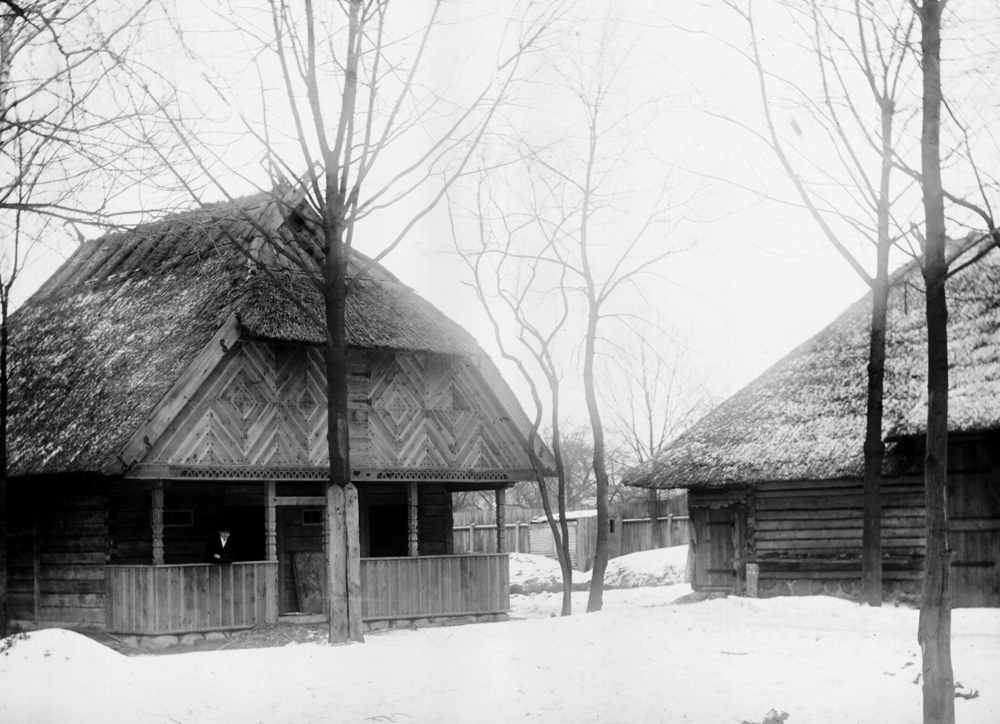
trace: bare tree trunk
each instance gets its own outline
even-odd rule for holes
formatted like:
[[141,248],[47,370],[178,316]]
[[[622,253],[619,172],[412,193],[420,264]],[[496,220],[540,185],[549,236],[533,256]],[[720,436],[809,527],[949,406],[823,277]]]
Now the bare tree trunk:
[[892,245],[890,234],[890,180],[892,168],[892,138],[894,106],[891,99],[883,96],[879,99],[881,114],[881,164],[880,185],[877,206],[877,255],[876,272],[872,285],[872,313],[871,317],[865,440],[864,445],[864,488],[862,566],[862,600],[872,606],[881,606],[883,593],[881,527],[881,494],[882,468],[885,448],[882,435],[883,419],[887,316],[889,287],[888,274],[889,256]]
[[564,462],[562,458],[561,443],[557,420],[558,406],[553,404],[553,446],[557,464],[557,499],[561,536],[554,539],[560,543],[560,552],[558,556],[563,580],[563,588],[561,612],[561,616],[570,616],[572,611],[572,581],[573,573],[571,553],[569,543],[569,528],[566,513],[566,476]]
[[608,497],[609,480],[606,469],[604,436],[594,382],[594,364],[598,310],[592,302],[585,346],[584,369],[584,382],[587,405],[593,434],[594,451],[593,462],[596,484],[597,530],[595,555],[587,607],[587,612],[601,611],[603,604],[604,578],[609,557],[609,520]]
[[336,177],[328,170],[324,231],[325,235],[324,281],[326,285],[324,292],[326,323],[328,337],[325,349],[328,413],[328,440],[330,463],[330,478],[327,491],[328,545],[329,636],[331,644],[352,640],[361,641],[361,614],[359,594],[350,584],[352,567],[359,567],[359,561],[350,561],[353,547],[348,545],[349,532],[348,525],[349,514],[348,505],[358,505],[356,496],[348,495],[347,487],[350,483],[347,388],[346,303],[346,260],[344,256],[342,213],[342,200],[336,190]]
[[7,636],[7,539],[6,520],[7,516],[6,497],[7,471],[7,429],[8,407],[8,296],[7,291],[3,289],[3,295],[0,299],[0,638]]
[[923,83],[922,167],[926,241],[924,270],[928,335],[928,403],[925,472],[926,520],[926,556],[918,635],[922,656],[923,686],[923,712],[925,724],[951,724],[955,721],[954,700],[954,681],[950,649],[951,627],[950,555],[947,502],[948,392],[948,361],[945,242],[946,238],[939,140],[942,97],[940,68],[941,14],[944,3],[937,0],[925,0],[917,9],[922,26],[921,55]]

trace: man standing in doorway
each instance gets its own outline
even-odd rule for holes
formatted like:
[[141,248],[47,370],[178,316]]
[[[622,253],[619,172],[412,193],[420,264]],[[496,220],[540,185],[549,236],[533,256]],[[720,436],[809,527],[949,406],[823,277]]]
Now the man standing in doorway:
[[210,537],[206,543],[205,550],[204,562],[225,565],[232,563],[234,559],[233,552],[233,544],[230,540],[230,532],[227,525],[220,525],[218,534]]

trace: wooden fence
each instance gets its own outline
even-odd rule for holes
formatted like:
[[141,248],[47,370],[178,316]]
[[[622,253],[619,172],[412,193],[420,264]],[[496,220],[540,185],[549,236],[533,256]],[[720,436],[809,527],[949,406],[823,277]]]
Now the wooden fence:
[[628,519],[622,519],[622,537],[620,553],[622,555],[649,550],[683,545],[687,545],[690,541],[690,524],[688,516],[669,516],[658,518],[657,534],[659,539],[655,539],[653,522],[650,518]]
[[190,632],[228,630],[252,627],[258,623],[277,623],[277,562],[246,562],[225,566],[202,564],[107,566],[105,570],[106,592],[106,630],[126,634],[181,634]]
[[[496,525],[481,524],[475,525],[457,526],[453,528],[454,538],[454,549],[456,553],[497,553],[497,547]],[[508,523],[505,527],[506,543],[506,552],[530,552],[530,522],[525,522]]]
[[495,613],[509,611],[509,560],[507,555],[474,555],[465,555],[361,559],[362,617],[367,620]]
[[[666,515],[658,519],[657,533],[654,537],[654,527],[651,518],[628,518],[612,517],[616,521],[620,521],[620,542],[617,536],[612,535],[612,557],[649,550],[689,544],[690,540],[689,519],[687,515]],[[496,526],[488,524],[457,526],[453,528],[455,553],[496,553]],[[530,542],[530,523],[517,522],[506,524],[506,542],[507,552],[533,553]],[[547,550],[539,554],[552,555],[551,538]],[[547,532],[548,527],[546,522],[544,526]]]
[[[459,528],[466,528],[471,525],[495,525],[495,511],[491,509],[484,510],[472,508],[464,508],[453,511],[454,527]],[[650,518],[652,504],[648,501],[634,501],[627,503],[618,503],[610,506],[609,511],[611,517],[619,517],[625,519]],[[656,502],[656,514],[660,519],[669,515],[678,516],[688,515],[686,490],[683,495],[672,495]],[[541,508],[528,508],[507,504],[505,514],[507,524],[518,522],[527,522],[545,516],[545,511]]]

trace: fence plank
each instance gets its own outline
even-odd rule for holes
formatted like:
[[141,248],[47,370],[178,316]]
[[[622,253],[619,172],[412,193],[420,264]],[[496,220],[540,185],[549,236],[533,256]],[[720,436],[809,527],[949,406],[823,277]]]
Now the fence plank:
[[473,554],[467,555],[369,559],[362,559],[363,616],[366,620],[403,617],[422,617],[455,614],[474,614],[509,610],[509,567],[507,554]]
[[188,631],[230,629],[277,621],[276,604],[272,612],[264,603],[268,581],[277,577],[277,561],[216,566],[205,564],[193,564],[158,566],[106,566],[105,627],[112,632],[144,634],[181,633]]

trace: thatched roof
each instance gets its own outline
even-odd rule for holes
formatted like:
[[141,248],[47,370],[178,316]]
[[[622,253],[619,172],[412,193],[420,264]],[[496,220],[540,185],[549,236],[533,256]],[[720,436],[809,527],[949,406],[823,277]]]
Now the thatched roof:
[[[292,291],[297,301],[323,319],[322,298],[313,284],[261,241],[263,232],[274,233],[285,221],[286,202],[260,194],[179,215],[84,243],[11,319],[12,360],[9,431],[10,475],[74,472],[119,473],[116,455],[183,371],[230,315],[235,312],[245,336],[298,343],[321,344],[326,336],[276,285]],[[360,348],[438,353],[483,359],[485,355],[470,335],[379,265],[361,280],[347,300],[348,344]],[[240,247],[254,249],[275,273],[258,272]],[[352,277],[367,259],[355,252],[347,273]]]
[[[641,487],[670,488],[754,483],[768,480],[825,479],[862,476],[871,298],[870,294],[851,306],[823,331],[804,343],[699,421],[654,458],[625,474],[625,484]],[[976,264],[960,272],[948,281],[950,382],[949,427],[952,431],[970,432],[1000,429],[1000,252],[994,250]],[[885,437],[891,441],[926,430],[926,335],[924,285],[919,266],[914,261],[893,276],[889,302],[884,420]],[[967,250],[962,260],[975,250]]]

